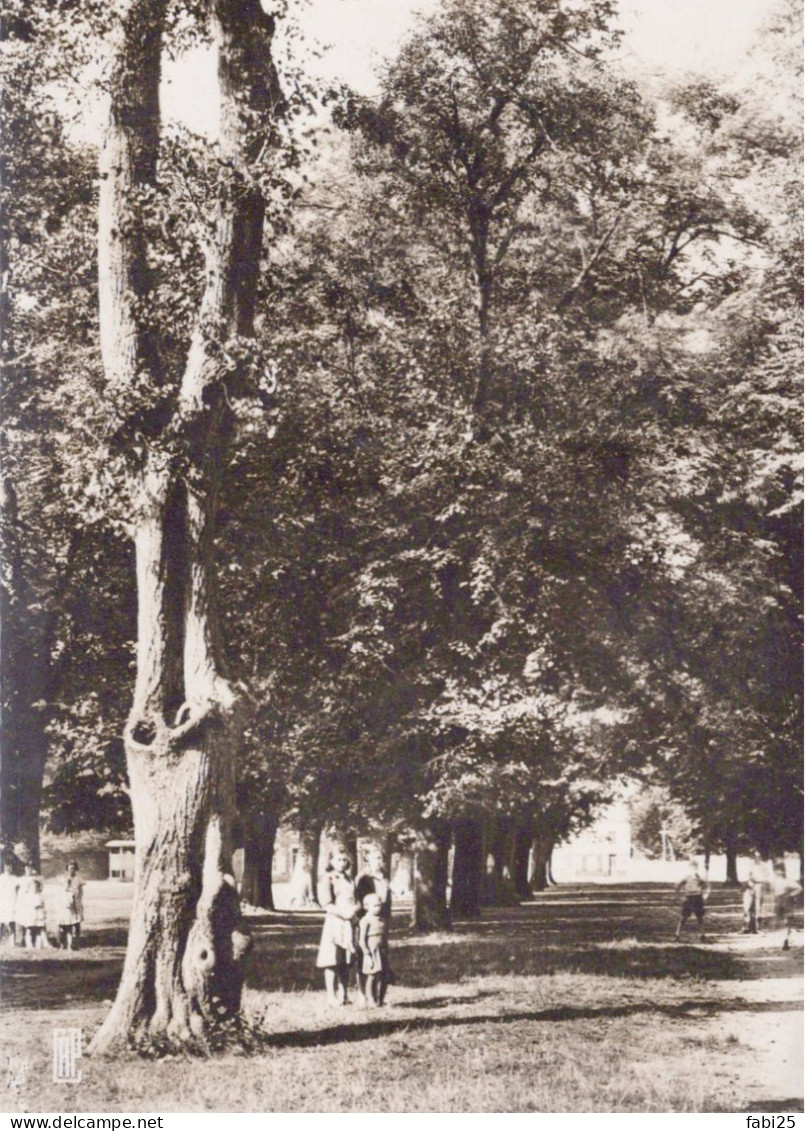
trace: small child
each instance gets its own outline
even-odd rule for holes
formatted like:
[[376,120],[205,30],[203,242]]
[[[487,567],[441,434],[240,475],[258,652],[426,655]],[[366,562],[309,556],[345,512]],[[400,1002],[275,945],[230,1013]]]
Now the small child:
[[384,998],[385,983],[388,970],[388,925],[383,915],[383,901],[378,894],[367,894],[363,900],[364,914],[359,923],[359,951],[363,954],[362,972],[366,979],[366,1001],[369,1006],[382,1005]]
[[680,941],[681,930],[689,918],[693,915],[697,922],[700,933],[700,941],[704,941],[703,925],[705,912],[705,903],[710,893],[709,887],[699,874],[698,866],[695,860],[691,860],[688,873],[677,886],[676,891],[683,894],[683,901],[675,935],[675,941]]
[[83,883],[78,879],[78,863],[73,861],[68,864],[67,872],[57,891],[57,918],[60,945],[67,950],[78,949],[80,937],[81,925],[84,916],[83,909]]
[[19,880],[8,857],[4,856],[0,862],[0,944],[13,945],[15,941],[17,891]]
[[21,931],[23,944],[29,948],[45,948],[50,945],[46,931],[46,916],[42,877],[36,874],[33,864],[25,863],[25,875],[19,881],[16,910],[17,924]]

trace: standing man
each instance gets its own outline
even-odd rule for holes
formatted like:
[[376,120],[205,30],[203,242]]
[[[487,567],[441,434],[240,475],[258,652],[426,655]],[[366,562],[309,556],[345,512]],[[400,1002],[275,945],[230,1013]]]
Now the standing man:
[[705,903],[710,893],[709,885],[700,876],[696,860],[692,859],[689,864],[689,869],[686,875],[676,888],[677,892],[683,894],[683,900],[674,940],[679,942],[682,929],[689,918],[693,916],[697,922],[700,933],[700,942],[705,940],[703,929],[705,910]]
[[768,879],[768,869],[759,853],[755,852],[743,896],[744,924],[743,933],[757,933],[761,925],[764,902],[764,889]]

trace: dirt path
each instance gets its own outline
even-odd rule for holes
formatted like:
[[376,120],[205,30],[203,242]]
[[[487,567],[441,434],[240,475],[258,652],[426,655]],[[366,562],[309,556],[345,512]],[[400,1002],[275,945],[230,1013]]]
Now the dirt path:
[[768,935],[722,939],[716,945],[722,950],[740,958],[749,977],[730,983],[730,990],[734,998],[734,1007],[709,1020],[708,1027],[716,1040],[735,1040],[739,1053],[730,1070],[737,1074],[760,1112],[803,1109],[804,1022],[803,1009],[803,947],[784,952],[776,947]]

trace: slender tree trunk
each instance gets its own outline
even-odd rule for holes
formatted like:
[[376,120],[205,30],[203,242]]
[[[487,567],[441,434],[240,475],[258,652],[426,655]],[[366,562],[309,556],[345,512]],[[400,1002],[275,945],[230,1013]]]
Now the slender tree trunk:
[[380,839],[380,843],[383,860],[383,866],[386,874],[391,880],[392,872],[392,860],[396,845],[396,836],[392,833],[390,834],[384,834]]
[[274,910],[272,883],[272,864],[275,842],[278,829],[278,821],[275,814],[262,812],[258,813],[248,811],[245,817],[243,841],[244,855],[244,867],[241,888],[241,897],[243,901],[254,906]]
[[0,702],[2,706],[0,737],[0,837],[4,843],[25,844],[37,869],[40,861],[39,830],[41,797],[48,743],[45,728],[47,719],[43,709],[49,688],[49,650],[42,615],[31,610],[32,601],[25,575],[19,524],[17,492],[10,478],[5,476],[0,483],[0,629],[2,636],[0,651]]
[[99,205],[99,252],[101,348],[111,398],[150,385],[149,401],[172,398],[170,413],[140,409],[122,429],[132,440],[132,457],[147,449],[131,485],[138,591],[137,668],[134,702],[124,734],[135,828],[135,876],[130,934],[121,982],[114,1005],[90,1048],[101,1053],[121,1044],[203,1049],[239,1011],[245,958],[250,945],[232,872],[232,830],[235,812],[234,760],[241,715],[233,691],[222,671],[214,583],[214,537],[217,500],[231,425],[225,345],[230,337],[251,335],[264,208],[248,171],[260,145],[254,127],[274,110],[278,95],[270,48],[274,25],[256,0],[211,0],[212,27],[217,41],[221,101],[220,178],[215,234],[207,255],[204,293],[176,399],[163,373],[153,325],[147,321],[151,287],[144,207],[155,191],[159,135],[159,85],[166,0],[122,0],[117,6],[109,74],[110,114],[102,152]]
[[424,932],[450,929],[450,919],[447,907],[448,858],[450,846],[450,828],[440,822],[419,834],[415,847],[413,870],[414,874],[414,883],[411,925],[414,930]]
[[454,826],[454,854],[450,906],[452,918],[476,918],[480,915],[483,874],[483,833],[481,821],[469,819],[456,822]]
[[531,836],[528,830],[521,827],[516,830],[513,854],[513,869],[512,873],[515,890],[519,898],[523,900],[531,898],[532,892],[529,882],[529,865],[531,849]]
[[550,877],[550,862],[553,849],[553,843],[544,837],[538,836],[533,839],[532,848],[533,872],[531,883],[532,890],[537,892],[545,890],[552,881]]
[[488,208],[481,199],[475,198],[470,206],[468,216],[470,253],[471,257],[478,332],[478,367],[472,405],[474,414],[479,415],[484,411],[490,390],[492,375],[492,357],[489,332],[493,287],[493,279],[488,252],[490,219]]
[[737,850],[735,841],[731,838],[725,838],[725,844],[726,866],[726,885],[734,886],[738,886],[737,859]]

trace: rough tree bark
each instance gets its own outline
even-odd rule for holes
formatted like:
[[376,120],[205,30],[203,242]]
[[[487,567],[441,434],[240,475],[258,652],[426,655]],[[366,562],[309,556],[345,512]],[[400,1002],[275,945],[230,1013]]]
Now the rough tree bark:
[[448,860],[450,845],[450,828],[439,821],[433,827],[419,832],[415,846],[413,866],[413,893],[411,923],[412,929],[419,931],[445,930],[450,928],[450,918],[447,906]]
[[272,883],[272,864],[274,849],[279,823],[275,814],[248,810],[243,819],[243,848],[244,852],[243,875],[241,885],[241,897],[244,902],[257,907],[274,910]]
[[264,211],[250,171],[280,97],[271,57],[272,22],[256,0],[210,0],[211,25],[217,42],[220,101],[220,177],[214,235],[208,248],[204,290],[181,381],[170,382],[160,368],[159,352],[148,313],[151,286],[143,210],[156,185],[159,136],[159,91],[163,28],[168,0],[119,0],[108,77],[110,110],[101,159],[99,213],[99,255],[101,347],[110,397],[145,385],[170,411],[141,413],[129,429],[131,451],[146,450],[131,485],[138,593],[137,672],[133,706],[124,733],[134,817],[136,848],[134,897],[127,954],[116,1000],[91,1048],[102,1053],[118,1045],[201,1048],[239,1013],[244,961],[251,941],[242,923],[232,868],[232,827],[235,809],[234,764],[240,713],[236,695],[221,670],[213,574],[213,540],[218,490],[231,426],[227,380],[237,379],[226,366],[228,340],[251,335]]

